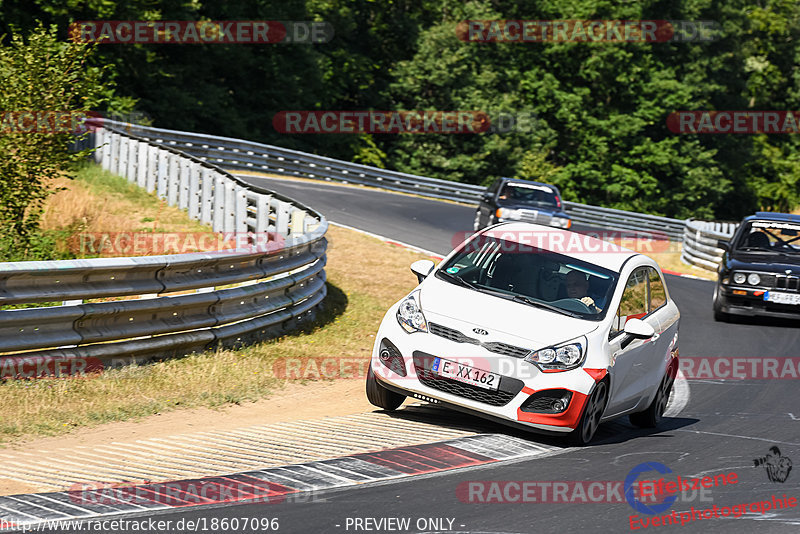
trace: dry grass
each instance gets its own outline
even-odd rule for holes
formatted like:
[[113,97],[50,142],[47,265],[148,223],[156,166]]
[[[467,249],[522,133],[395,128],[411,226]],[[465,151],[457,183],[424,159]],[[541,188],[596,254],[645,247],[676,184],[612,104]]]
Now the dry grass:
[[188,232],[211,232],[210,227],[188,218],[185,212],[176,207],[169,207],[165,201],[133,184],[94,165],[86,165],[79,170],[74,180],[64,178],[54,181],[53,188],[60,190],[48,199],[42,218],[42,230],[72,234],[59,244],[75,256],[107,255],[91,253],[102,249],[85,240],[80,235],[94,235],[99,239],[104,235],[120,232],[137,232],[146,233],[169,232],[183,233]]
[[332,227],[329,232],[328,273],[330,309],[322,319],[326,322],[309,330],[235,351],[220,351],[147,365],[109,370],[92,378],[5,381],[0,387],[0,405],[4,406],[0,419],[0,442],[8,442],[19,438],[63,433],[74,429],[114,421],[121,421],[188,407],[214,407],[257,400],[273,393],[285,383],[272,375],[272,364],[280,358],[329,356],[368,359],[375,334],[386,309],[414,286],[417,281],[407,267],[423,255],[385,244],[376,239],[348,230]]

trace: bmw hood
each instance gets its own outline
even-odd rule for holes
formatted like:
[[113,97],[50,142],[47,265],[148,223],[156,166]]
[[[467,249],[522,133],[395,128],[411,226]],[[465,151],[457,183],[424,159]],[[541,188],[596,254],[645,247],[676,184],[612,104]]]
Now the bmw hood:
[[492,334],[503,334],[529,340],[531,347],[540,348],[570,340],[593,331],[599,327],[600,322],[571,317],[547,310],[462,287],[437,279],[432,275],[422,284],[419,298],[421,308],[428,321],[436,323],[438,317],[447,318],[483,329]]

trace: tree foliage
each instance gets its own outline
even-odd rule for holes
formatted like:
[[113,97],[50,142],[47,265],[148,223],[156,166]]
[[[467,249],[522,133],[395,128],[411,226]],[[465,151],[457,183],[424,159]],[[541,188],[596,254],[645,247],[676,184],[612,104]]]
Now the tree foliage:
[[[71,122],[65,127],[55,122],[55,113],[77,115],[97,109],[108,93],[103,68],[86,64],[93,48],[89,45],[66,42],[58,38],[57,29],[38,26],[26,37],[16,33],[6,46],[0,47],[0,109],[6,118],[0,140],[0,222],[2,229],[0,255],[8,260],[47,256],[47,241],[39,232],[38,223],[44,201],[52,191],[51,182],[69,170],[70,165],[86,157],[86,151],[72,153],[69,149],[74,141]],[[22,119],[24,113],[34,113],[36,117],[45,117],[38,124],[29,118]]]
[[[99,45],[95,65],[111,65],[118,73],[118,94],[138,100],[137,108],[157,126],[244,138],[413,173],[484,185],[499,176],[531,177],[556,183],[568,200],[670,216],[736,219],[759,208],[790,210],[800,203],[797,135],[677,135],[665,126],[670,113],[683,110],[800,110],[800,4],[792,0],[644,0],[640,2],[533,0],[244,0],[240,2],[157,0],[105,1],[7,0],[0,5],[0,25],[14,24],[25,31],[40,21],[57,24],[64,40],[69,23],[78,20],[325,20],[333,25],[336,35],[330,43],[314,45]],[[713,41],[649,43],[468,43],[456,38],[456,24],[467,19],[517,19],[712,20],[720,27]],[[503,133],[461,134],[285,135],[271,127],[274,114],[288,110],[480,110],[492,117],[536,117]]]

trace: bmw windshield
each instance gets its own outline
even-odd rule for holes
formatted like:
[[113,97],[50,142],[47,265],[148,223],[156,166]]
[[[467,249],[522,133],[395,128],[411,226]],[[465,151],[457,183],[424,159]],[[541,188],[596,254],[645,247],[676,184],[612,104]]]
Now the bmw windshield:
[[735,252],[771,253],[800,257],[800,224],[775,221],[760,221],[756,220],[748,222],[746,227],[742,231],[734,249]]
[[482,235],[469,243],[436,272],[437,278],[471,289],[551,311],[584,319],[599,320],[604,317],[618,278],[618,273],[575,258],[490,236]]

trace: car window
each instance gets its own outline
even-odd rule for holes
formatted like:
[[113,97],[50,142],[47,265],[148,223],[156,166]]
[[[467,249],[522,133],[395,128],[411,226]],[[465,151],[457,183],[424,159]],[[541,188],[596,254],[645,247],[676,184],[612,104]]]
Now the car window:
[[748,223],[742,230],[734,250],[762,252],[775,252],[783,254],[800,254],[800,225],[795,223],[775,221],[760,221],[756,220]]
[[[600,320],[606,315],[606,303],[610,302],[616,284],[618,273],[577,258],[482,234],[467,244],[462,249],[437,271],[437,277],[457,284],[459,279],[472,289],[506,297],[523,297],[522,302],[532,305],[542,304],[544,309],[554,307],[585,319]],[[535,302],[526,302],[527,298]]]
[[653,268],[649,266],[649,302],[650,300],[649,314],[661,307],[666,303],[666,294],[663,281],[657,271]]
[[626,284],[617,312],[616,317],[612,324],[611,332],[609,337],[613,337],[622,331],[627,320],[631,318],[641,318],[647,315],[649,302],[647,293],[648,277],[648,267],[639,267],[630,276]]
[[545,204],[554,206],[558,205],[556,192],[550,187],[543,185],[512,183],[508,183],[502,188],[499,199],[504,200]]

